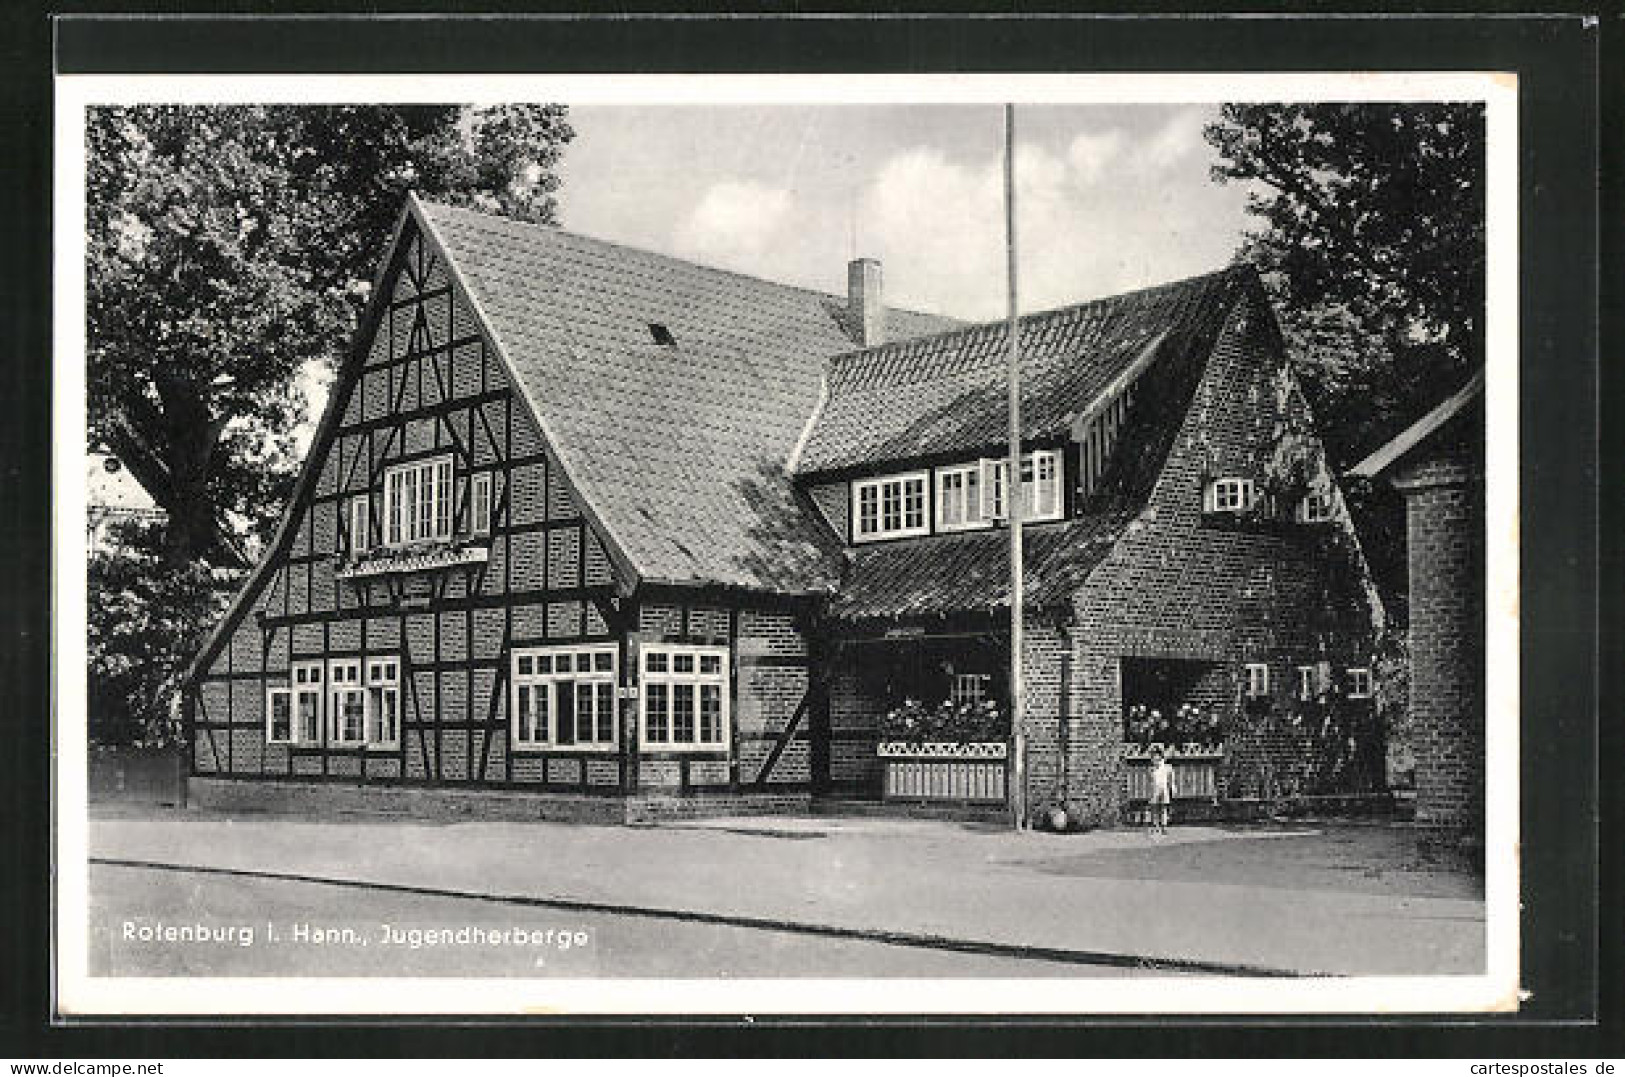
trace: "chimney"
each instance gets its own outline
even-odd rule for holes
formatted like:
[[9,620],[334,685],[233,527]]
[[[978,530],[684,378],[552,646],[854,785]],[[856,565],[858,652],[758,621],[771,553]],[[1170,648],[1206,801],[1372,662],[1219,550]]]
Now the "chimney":
[[848,263],[848,314],[857,331],[860,345],[867,346],[884,343],[885,329],[885,310],[883,305],[881,263],[876,259],[860,258]]

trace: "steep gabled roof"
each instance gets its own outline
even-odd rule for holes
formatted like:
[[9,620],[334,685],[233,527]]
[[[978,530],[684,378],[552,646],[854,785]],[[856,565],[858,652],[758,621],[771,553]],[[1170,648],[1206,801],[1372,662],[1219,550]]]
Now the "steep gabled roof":
[[[1007,326],[1000,321],[843,354],[830,362],[826,397],[796,461],[796,472],[806,475],[862,468],[927,456],[984,451],[1007,443]],[[1163,355],[1203,352],[1210,347],[1236,297],[1257,278],[1252,268],[1242,266],[1149,289],[1022,317],[1020,347],[1024,376],[1023,439],[1060,439],[1076,419],[1135,367]]]
[[[727,586],[782,592],[826,591],[839,577],[839,555],[812,510],[785,478],[784,467],[817,402],[826,358],[852,347],[842,297],[756,279],[561,231],[443,205],[417,202],[432,235],[484,318],[580,496],[642,581]],[[890,311],[887,332],[899,335],[938,331],[957,323],[937,316]],[[672,343],[656,343],[654,325],[663,326]]]

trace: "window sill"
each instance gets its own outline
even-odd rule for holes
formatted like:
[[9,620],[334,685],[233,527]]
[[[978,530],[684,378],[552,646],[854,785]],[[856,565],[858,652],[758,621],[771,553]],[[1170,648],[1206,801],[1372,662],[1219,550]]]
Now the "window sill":
[[639,756],[692,755],[708,755],[726,758],[730,753],[729,743],[723,743],[698,745],[678,744],[661,744],[641,743],[638,750]]
[[598,745],[586,745],[572,744],[566,745],[519,743],[515,742],[510,749],[517,754],[570,754],[601,755],[618,753],[620,747],[616,744]]

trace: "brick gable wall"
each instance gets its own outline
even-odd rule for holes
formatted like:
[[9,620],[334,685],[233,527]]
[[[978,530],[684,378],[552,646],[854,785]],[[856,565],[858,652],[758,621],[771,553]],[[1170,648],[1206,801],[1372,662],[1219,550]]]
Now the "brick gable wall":
[[[1293,665],[1327,659],[1334,668],[1369,664],[1371,622],[1356,558],[1323,531],[1290,526],[1218,527],[1201,515],[1205,479],[1223,474],[1261,477],[1262,464],[1288,422],[1307,422],[1302,396],[1282,374],[1282,360],[1263,311],[1251,299],[1237,306],[1218,341],[1146,508],[1077,595],[1073,605],[1066,692],[1059,698],[1035,690],[1031,702],[1029,765],[1034,801],[1065,801],[1084,819],[1115,820],[1127,789],[1122,752],[1121,658],[1162,657],[1205,660],[1222,669],[1223,680],[1204,685],[1207,695],[1240,703],[1240,669],[1245,662],[1268,662],[1277,710],[1287,710]],[[1220,786],[1237,792],[1244,776],[1264,765],[1289,773],[1304,753],[1301,732],[1264,721],[1233,726],[1233,750]],[[1064,736],[1055,718],[1065,713]]]

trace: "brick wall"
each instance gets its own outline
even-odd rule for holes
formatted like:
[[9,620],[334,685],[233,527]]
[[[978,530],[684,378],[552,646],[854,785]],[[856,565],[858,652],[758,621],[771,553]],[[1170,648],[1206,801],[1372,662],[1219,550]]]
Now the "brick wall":
[[1409,727],[1416,763],[1416,821],[1422,825],[1482,833],[1484,778],[1484,538],[1483,485],[1468,458],[1444,451],[1418,460],[1394,481],[1406,496],[1407,518],[1411,673]]
[[[1067,719],[1065,800],[1082,819],[1115,820],[1125,785],[1120,762],[1123,705],[1119,661],[1126,657],[1177,657],[1211,661],[1234,678],[1247,661],[1270,665],[1274,708],[1289,709],[1293,665],[1325,659],[1337,667],[1368,664],[1372,618],[1358,564],[1340,531],[1277,525],[1218,527],[1201,515],[1204,480],[1214,475],[1260,476],[1277,439],[1288,424],[1307,425],[1307,407],[1284,369],[1260,310],[1239,306],[1220,335],[1147,506],[1074,600]],[[1264,736],[1241,748],[1258,753],[1297,751],[1289,742]],[[1062,750],[1058,741],[1032,748],[1041,755]]]

